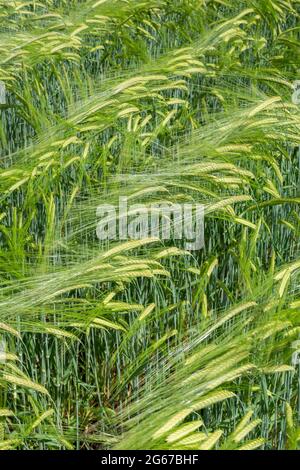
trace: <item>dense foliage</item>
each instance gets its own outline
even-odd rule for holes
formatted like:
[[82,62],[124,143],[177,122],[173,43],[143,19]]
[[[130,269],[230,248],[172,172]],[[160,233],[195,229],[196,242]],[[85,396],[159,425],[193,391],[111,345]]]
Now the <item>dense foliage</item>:
[[[0,449],[296,449],[300,440],[300,371],[298,357],[300,326],[300,110],[292,84],[300,77],[300,1],[283,0],[0,0],[0,79],[6,95],[0,106],[0,441]],[[138,204],[189,202],[205,205],[205,248],[187,253],[183,241],[154,239],[98,241],[96,207],[107,202],[116,204],[121,195]]]

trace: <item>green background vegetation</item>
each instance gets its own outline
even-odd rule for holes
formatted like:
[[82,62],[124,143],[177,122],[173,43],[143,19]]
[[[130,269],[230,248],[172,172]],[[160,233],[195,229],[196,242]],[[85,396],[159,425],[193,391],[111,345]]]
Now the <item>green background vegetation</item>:
[[[292,102],[293,81],[300,78],[300,1],[285,0],[65,0],[17,1],[0,1],[0,79],[6,86],[6,104],[0,105],[0,339],[7,347],[0,355],[0,449],[297,449],[300,438],[300,370],[296,362],[300,324],[300,209],[300,108]],[[134,203],[173,202],[199,203],[205,206],[205,248],[198,252],[186,253],[183,243],[150,239],[99,243],[96,236],[96,207],[103,203],[116,203],[122,194]]]

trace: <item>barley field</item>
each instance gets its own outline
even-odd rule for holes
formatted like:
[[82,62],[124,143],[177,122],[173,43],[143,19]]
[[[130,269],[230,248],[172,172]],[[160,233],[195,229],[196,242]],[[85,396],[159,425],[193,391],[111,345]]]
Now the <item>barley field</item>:
[[[300,0],[0,0],[0,450],[298,450],[300,441]],[[169,208],[189,206],[194,223],[197,206],[201,208],[202,245],[192,249],[188,232],[176,238],[175,216],[158,217],[155,234],[142,231],[139,209],[146,213],[154,206]],[[105,239],[99,215],[103,208],[118,207],[121,199],[129,205],[113,219],[107,218]],[[123,220],[136,226],[134,235],[121,236],[117,229]]]

